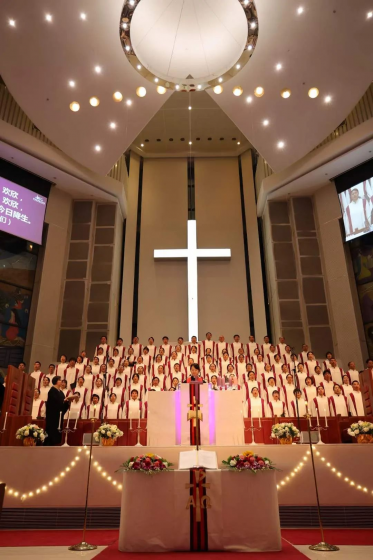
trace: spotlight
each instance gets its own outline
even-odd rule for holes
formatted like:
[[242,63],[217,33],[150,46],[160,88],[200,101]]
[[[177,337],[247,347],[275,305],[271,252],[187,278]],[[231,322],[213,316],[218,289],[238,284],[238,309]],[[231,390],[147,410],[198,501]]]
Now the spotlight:
[[330,95],[329,95],[325,97],[325,103],[327,103],[327,104],[331,102],[332,99]]
[[218,85],[213,88],[214,93],[219,94],[221,94],[223,90],[223,87],[219,85]]
[[249,46],[248,44],[247,50],[251,51],[253,48],[254,47],[250,44]]
[[251,22],[250,27],[251,29],[255,29],[256,27],[256,22]]
[[240,64],[236,64],[236,68],[238,71],[241,67],[241,65]]
[[116,129],[117,126],[115,122],[111,122],[109,126],[110,126],[111,129]]
[[175,87],[176,90],[179,90],[180,88],[179,84],[176,84]]
[[297,10],[297,12],[299,15],[303,13],[304,12],[304,8],[303,7],[299,7]]
[[246,98],[246,102],[248,103],[252,103],[253,98],[251,97],[253,96],[249,96]]
[[263,126],[268,126],[269,124],[269,120],[267,119],[266,118],[263,122]]
[[16,26],[16,23],[14,19],[10,19],[9,22],[9,26],[14,27]]
[[236,96],[238,96],[242,95],[243,91],[242,87],[240,86],[235,86],[233,90],[233,94]]
[[368,11],[367,18],[368,19],[373,18],[373,13],[371,10],[369,13]]
[[287,88],[286,88],[281,91],[281,95],[284,99],[288,99],[289,98],[291,94],[291,90]]
[[[95,149],[96,152],[100,152],[102,148],[101,147],[100,145],[96,145],[94,149]],[[69,470],[71,469],[67,469],[65,470]]]
[[157,79],[156,77],[154,80],[155,83],[158,83],[159,81],[158,77]]
[[223,78],[221,76],[218,81],[220,82],[218,83],[222,83],[223,82]]
[[128,53],[131,49],[132,48],[128,45],[127,46],[126,44],[125,49]]
[[71,80],[68,82],[70,87],[74,88],[76,84],[75,81]]
[[202,87],[203,86],[199,84],[197,87],[197,88],[199,91]]
[[97,107],[100,103],[99,99],[96,97],[91,97],[89,101],[90,105],[93,107]]
[[166,93],[166,91],[167,91],[165,87],[161,86],[157,86],[157,88],[156,88],[158,93],[162,95]]
[[80,18],[84,21],[85,21],[87,17],[85,13],[81,13],[80,16]]
[[69,106],[71,111],[75,112],[79,111],[80,107],[80,104],[79,103],[74,101],[75,102],[70,103],[70,105]]
[[45,21],[52,22],[52,18],[53,19],[51,14],[46,14],[45,19],[47,20]]
[[119,102],[121,102],[123,98],[123,94],[122,96],[121,92],[117,91],[113,94],[113,97],[114,101]]
[[282,64],[280,63],[279,62],[276,66],[276,70],[278,71],[282,69]]
[[311,87],[308,92],[308,96],[312,99],[317,98],[319,94],[319,92],[318,88],[314,87]]
[[142,66],[139,64],[138,63],[137,68],[139,71],[142,69]]
[[188,106],[188,110],[192,110],[192,106]]
[[132,104],[132,100],[128,99],[126,102],[127,106],[131,106]]
[[260,97],[262,97],[264,94],[264,88],[260,86],[258,86],[254,91],[255,96]]
[[136,89],[136,93],[138,97],[145,97],[146,93],[146,88],[142,86],[141,86]]
[[144,144],[141,144],[141,147],[144,147]]
[[192,145],[192,141],[189,141],[189,145]]
[[122,26],[123,29],[127,29],[128,25],[126,22],[123,22],[121,26]]
[[277,145],[277,146],[279,149],[283,149],[285,146],[285,142],[283,141],[279,141]]
[[237,145],[240,145],[242,143],[239,141],[238,140]]
[[94,71],[98,74],[100,74],[102,72],[102,68],[99,66],[95,66]]

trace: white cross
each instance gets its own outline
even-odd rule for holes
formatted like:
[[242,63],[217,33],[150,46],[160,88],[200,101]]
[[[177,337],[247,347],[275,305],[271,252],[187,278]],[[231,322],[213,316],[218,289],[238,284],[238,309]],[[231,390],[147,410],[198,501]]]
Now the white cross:
[[154,260],[161,260],[169,259],[180,260],[187,259],[188,277],[188,324],[189,340],[191,340],[192,336],[196,336],[198,341],[198,286],[197,259],[215,259],[219,260],[231,258],[231,249],[197,249],[197,243],[196,220],[188,220],[187,229],[187,249],[166,249],[154,250]]

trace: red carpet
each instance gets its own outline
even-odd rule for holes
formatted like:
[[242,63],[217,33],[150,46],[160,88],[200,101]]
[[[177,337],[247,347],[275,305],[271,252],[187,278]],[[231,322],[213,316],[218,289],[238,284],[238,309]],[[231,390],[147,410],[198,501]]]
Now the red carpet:
[[[0,547],[46,546],[68,546],[79,543],[82,538],[82,530],[49,530],[43,531],[39,530],[11,531],[8,530],[4,531],[0,531]],[[119,530],[92,530],[86,532],[86,538],[87,542],[91,542],[99,546],[107,546],[116,542],[119,534]]]
[[[341,529],[327,529],[324,531],[326,542],[331,544],[342,545],[371,546],[373,545],[373,531],[370,529],[349,529],[345,530]],[[320,531],[317,529],[283,529],[281,532],[283,538],[295,545],[306,545],[315,544],[321,541]]]

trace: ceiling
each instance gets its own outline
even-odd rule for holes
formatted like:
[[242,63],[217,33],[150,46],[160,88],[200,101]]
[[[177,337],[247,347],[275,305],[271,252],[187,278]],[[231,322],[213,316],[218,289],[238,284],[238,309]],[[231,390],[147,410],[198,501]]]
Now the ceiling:
[[[176,91],[150,121],[136,139],[131,147],[138,153],[145,157],[152,157],[181,156],[190,155],[196,157],[217,155],[224,156],[235,156],[252,147],[237,127],[206,92],[199,92],[179,94]],[[193,145],[188,145],[191,140]],[[189,105],[192,109],[188,109]]]
[[[135,140],[170,96],[169,92],[159,96],[154,86],[134,69],[124,54],[119,38],[119,22],[124,0],[41,0],[37,3],[20,0],[2,0],[0,19],[0,72],[13,96],[37,127],[58,147],[81,164],[101,174],[107,173],[118,158]],[[285,0],[256,0],[259,25],[258,42],[251,60],[232,78],[223,83],[223,93],[217,95],[208,90],[210,96],[275,171],[284,169],[305,155],[339,125],[364,93],[373,77],[373,18],[366,18],[372,7],[372,0],[360,0],[352,5],[351,0]],[[311,100],[306,93],[311,86],[319,87],[320,96]],[[80,111],[74,114],[68,107],[73,100],[80,103]],[[264,97],[258,98],[252,94],[258,85],[265,89]],[[147,89],[147,96],[138,98],[135,91],[140,85]],[[123,102],[115,103],[112,97],[115,90],[123,93]],[[289,99],[283,99],[279,92],[284,88],[290,88],[292,93]],[[92,108],[88,102],[93,95],[100,99],[99,107]],[[240,85],[244,93],[237,97],[232,94],[233,87]],[[225,138],[226,133],[223,126],[218,135]],[[93,69],[98,65],[102,69],[99,75]],[[167,130],[161,117],[162,134]],[[69,87],[69,80],[75,81],[75,88]],[[331,103],[324,103],[327,95],[331,97]],[[277,146],[280,141],[284,142],[282,150]],[[193,117],[195,130],[199,121]],[[115,129],[110,128],[111,121],[117,125]],[[46,19],[47,13],[52,16],[51,22]],[[252,96],[252,103],[247,102],[247,96]],[[276,70],[276,64],[281,64],[281,70]],[[174,93],[181,98],[186,93]],[[94,146],[101,146],[98,153]],[[87,16],[81,20],[81,12]],[[12,18],[14,26],[8,24]]]

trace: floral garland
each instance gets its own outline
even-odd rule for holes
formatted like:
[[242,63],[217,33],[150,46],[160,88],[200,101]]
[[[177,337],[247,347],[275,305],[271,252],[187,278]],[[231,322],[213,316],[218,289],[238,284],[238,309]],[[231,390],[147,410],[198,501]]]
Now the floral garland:
[[357,423],[353,423],[347,430],[349,435],[353,437],[355,437],[359,435],[373,435],[373,423],[368,422],[364,421],[358,421]]
[[229,470],[239,472],[246,471],[251,472],[255,474],[258,472],[273,470],[277,470],[269,458],[260,456],[250,451],[243,452],[245,453],[232,456],[229,456],[227,460],[223,460],[222,463],[227,466]]
[[117,425],[115,425],[103,423],[99,428],[94,434],[95,441],[99,441],[101,439],[116,439],[124,435],[122,431],[118,429]]
[[46,433],[43,429],[38,426],[34,424],[28,424],[17,430],[16,435],[16,439],[23,440],[27,438],[32,438],[39,442],[43,443],[46,437],[48,437]]
[[280,439],[297,438],[300,434],[299,430],[295,427],[293,423],[279,423],[273,425],[270,438],[275,439]]
[[116,472],[120,472],[133,471],[142,472],[148,475],[173,470],[169,468],[174,464],[155,454],[149,453],[148,454],[131,457],[128,461],[124,462]]

